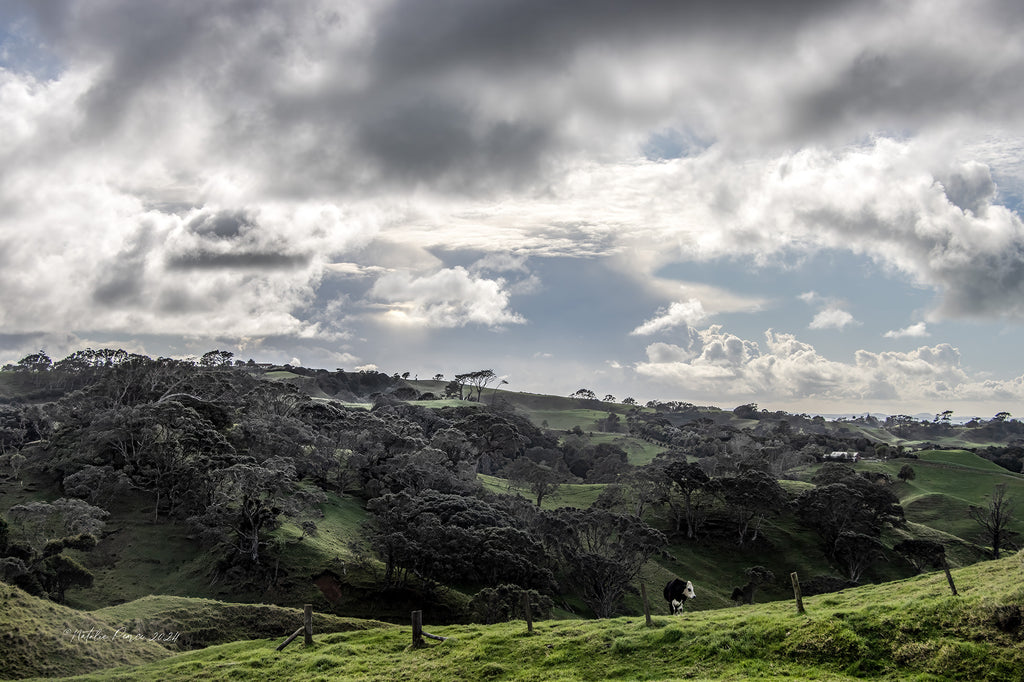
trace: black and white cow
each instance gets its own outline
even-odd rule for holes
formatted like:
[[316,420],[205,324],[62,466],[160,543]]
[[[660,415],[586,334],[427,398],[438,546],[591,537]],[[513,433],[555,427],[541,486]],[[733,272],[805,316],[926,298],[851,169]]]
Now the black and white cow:
[[669,603],[671,615],[677,615],[682,613],[684,604],[687,600],[695,598],[695,593],[693,585],[691,581],[685,581],[675,578],[666,585],[663,593],[665,600]]

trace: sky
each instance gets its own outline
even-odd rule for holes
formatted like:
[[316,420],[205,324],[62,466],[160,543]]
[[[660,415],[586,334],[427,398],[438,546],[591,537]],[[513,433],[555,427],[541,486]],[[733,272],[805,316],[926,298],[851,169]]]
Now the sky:
[[114,347],[156,356],[188,357],[217,349],[265,362],[431,376],[493,369],[512,390],[567,395],[583,387],[603,396],[814,413],[1024,414],[1024,223],[1024,5],[1014,0],[711,1],[383,0],[151,0],[7,0],[0,8],[0,360],[11,363],[42,348],[56,360],[80,348]]

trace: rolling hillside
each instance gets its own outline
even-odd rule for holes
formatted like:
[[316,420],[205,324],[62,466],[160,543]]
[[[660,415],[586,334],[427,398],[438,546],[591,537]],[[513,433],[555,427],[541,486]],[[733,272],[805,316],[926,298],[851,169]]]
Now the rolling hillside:
[[768,679],[869,680],[1010,680],[1024,676],[1024,642],[1021,637],[1023,599],[1021,556],[978,564],[952,572],[961,596],[953,597],[941,572],[804,599],[805,614],[798,613],[792,601],[683,614],[678,617],[655,616],[649,627],[642,616],[590,621],[547,621],[536,623],[531,635],[522,620],[495,625],[426,625],[429,633],[448,638],[412,648],[409,627],[357,630],[335,634],[316,634],[312,648],[297,643],[282,652],[274,651],[281,638],[240,641],[173,656],[163,654],[157,662],[113,669],[72,678],[78,680],[158,680],[167,682],[204,679],[277,680],[359,679],[368,681],[462,679],[570,681],[602,679],[647,680],[701,679],[706,680]]
[[[569,671],[572,657],[597,658],[591,645],[638,658],[621,669],[632,680],[643,657],[666,656],[665,646],[703,635],[677,626],[691,622],[733,629],[737,613],[752,614],[742,627],[755,632],[792,596],[788,575],[796,571],[807,584],[844,580],[843,567],[828,559],[819,537],[797,518],[791,503],[809,489],[820,464],[808,453],[848,446],[866,455],[907,442],[872,425],[765,414],[737,414],[683,404],[641,409],[616,403],[486,390],[482,402],[400,399],[376,389],[437,390],[436,382],[399,382],[383,375],[274,370],[265,376],[208,369],[189,377],[193,394],[209,390],[216,400],[187,395],[146,446],[157,451],[181,423],[204,423],[203,439],[223,443],[224,466],[249,467],[284,453],[304,472],[297,485],[320,494],[311,525],[284,516],[264,538],[264,564],[249,574],[224,559],[223,546],[204,541],[194,520],[161,508],[144,478],[102,501],[109,514],[95,550],[66,552],[93,573],[92,585],[67,591],[68,610],[8,588],[12,618],[40,623],[40,639],[57,638],[82,615],[81,629],[129,627],[182,633],[170,646],[99,653],[66,641],[48,659],[21,627],[8,621],[13,674],[61,675],[166,657],[169,651],[286,634],[298,608],[309,602],[323,618],[321,631],[346,632],[322,638],[376,661],[363,672],[389,665],[403,671],[401,636],[384,632],[359,634],[346,631],[408,621],[409,611],[420,608],[432,628],[491,643],[475,655],[487,669],[460,662],[458,671],[502,679],[586,679],[589,662],[575,661],[582,678]],[[446,482],[486,507],[483,517],[514,509],[519,521],[532,518],[535,494],[521,478],[510,484],[503,473],[527,453],[563,473],[564,483],[543,498],[542,511],[615,507],[628,516],[634,502],[616,502],[615,492],[643,467],[657,472],[667,461],[711,463],[732,475],[751,462],[779,471],[789,503],[765,518],[756,537],[738,545],[730,510],[716,497],[698,539],[688,540],[678,531],[679,515],[664,499],[646,504],[642,520],[667,537],[630,583],[616,612],[634,619],[644,613],[639,584],[646,585],[659,624],[634,630],[635,620],[586,621],[594,612],[570,574],[551,589],[554,621],[538,624],[538,630],[576,642],[577,652],[564,657],[549,652],[552,678],[539,669],[510,667],[498,661],[496,640],[505,637],[526,648],[505,651],[514,657],[535,653],[530,641],[504,626],[469,627],[472,598],[493,584],[479,577],[451,580],[409,572],[405,581],[388,580],[380,548],[367,540],[366,522],[375,520],[371,501],[387,494],[421,494],[441,467],[451,467]],[[918,586],[914,568],[892,548],[905,539],[927,539],[943,544],[950,565],[971,577],[987,557],[986,540],[968,510],[986,505],[997,486],[1005,486],[1014,514],[1009,530],[1024,533],[1024,477],[966,450],[932,449],[908,453],[887,458],[864,457],[852,467],[857,474],[884,474],[877,485],[897,495],[908,524],[884,529],[879,538],[882,554],[863,572],[862,584],[875,583],[883,602],[905,603],[886,584]],[[73,394],[68,407],[38,401],[34,412],[6,406],[6,438],[27,424],[38,431],[24,447],[28,465],[0,459],[0,514],[17,505],[52,501],[64,495],[68,475],[92,462],[115,461],[122,451],[106,444],[135,436],[117,420],[139,414],[161,415],[163,399],[116,407],[118,417],[103,431],[84,419],[78,441],[60,432],[61,423],[91,405]],[[746,659],[738,669],[728,657],[705,669],[672,650],[668,656],[695,675],[739,675],[740,670],[835,677],[877,670],[930,671],[909,653],[917,645],[934,658],[943,650],[931,640],[889,652],[886,660],[863,663],[874,644],[870,630],[834,630],[853,606],[843,596],[821,596],[817,604],[836,609],[824,631],[807,630],[822,648],[851,645],[845,668],[835,669],[791,655],[812,645],[790,641],[792,621],[781,636],[772,626],[760,636],[775,647],[777,661],[762,668]],[[304,669],[314,678],[337,666],[358,675],[336,648],[324,648],[315,660],[269,658],[248,645],[233,643],[218,651],[244,677],[259,669],[275,680]],[[659,587],[675,576],[694,581],[698,594],[685,621],[664,619]],[[730,597],[755,565],[776,577],[758,588],[755,608],[735,609]],[[214,664],[202,658],[175,658],[168,679],[202,678]],[[6,390],[53,400],[61,390],[22,378],[2,382]],[[441,670],[460,655],[438,647],[444,658],[429,665]],[[489,474],[473,472],[474,457],[487,462]],[[377,645],[394,654],[377,661],[370,652]],[[652,667],[652,680],[672,676],[658,664]],[[412,667],[408,679],[420,679],[428,668]],[[915,475],[903,482],[897,475],[909,464]],[[29,424],[50,409],[53,421]],[[129,388],[143,385],[129,374]]]

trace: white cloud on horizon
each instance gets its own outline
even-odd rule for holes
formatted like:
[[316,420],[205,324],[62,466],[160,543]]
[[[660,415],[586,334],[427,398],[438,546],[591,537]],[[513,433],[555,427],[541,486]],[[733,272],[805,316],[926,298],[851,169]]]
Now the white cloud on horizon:
[[1024,377],[1000,381],[971,376],[960,366],[960,352],[948,344],[921,347],[910,352],[885,352],[857,351],[853,363],[837,362],[824,357],[812,346],[798,340],[793,334],[765,331],[764,346],[723,331],[719,324],[697,332],[690,349],[657,342],[647,347],[648,361],[636,364],[636,372],[667,385],[674,385],[689,396],[714,397],[728,396],[742,401],[749,399],[782,402],[802,399],[851,402],[862,401],[930,400],[934,402],[951,401],[1018,401],[1024,398]]
[[925,322],[918,322],[903,329],[886,331],[883,336],[886,338],[903,338],[908,337],[917,338],[930,336]]

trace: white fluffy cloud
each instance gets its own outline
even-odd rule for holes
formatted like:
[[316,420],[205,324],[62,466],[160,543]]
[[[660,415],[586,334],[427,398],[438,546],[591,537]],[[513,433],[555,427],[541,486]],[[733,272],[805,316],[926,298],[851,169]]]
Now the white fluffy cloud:
[[841,330],[848,326],[858,324],[852,314],[845,310],[839,308],[831,307],[817,313],[809,324],[809,328],[814,329],[837,329]]
[[475,277],[461,267],[455,267],[417,278],[405,271],[389,273],[377,280],[369,292],[369,297],[389,303],[384,318],[389,322],[444,328],[475,324],[494,327],[525,322],[524,318],[509,309],[509,294],[503,289],[505,281]]
[[653,318],[645,322],[630,332],[631,335],[649,335],[675,328],[681,326],[693,326],[705,320],[707,315],[701,302],[695,298],[690,300],[673,302],[667,309],[659,310]]
[[744,340],[714,325],[691,337],[691,346],[687,348],[658,343],[647,346],[648,361],[637,364],[636,371],[694,396],[702,397],[727,395],[737,400],[791,401],[795,399],[808,399],[820,401],[895,403],[899,401],[1010,401],[1024,399],[1024,377],[1004,381],[982,380],[972,377],[961,367],[959,350],[947,344],[926,346],[907,352],[883,352],[857,351],[853,362],[845,363],[826,359],[812,346],[797,339],[795,335],[766,331],[763,347],[756,342]]
[[927,324],[924,322],[919,322],[902,329],[888,331],[884,334],[884,338],[926,337],[930,335],[927,329]]

